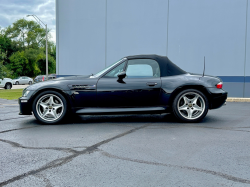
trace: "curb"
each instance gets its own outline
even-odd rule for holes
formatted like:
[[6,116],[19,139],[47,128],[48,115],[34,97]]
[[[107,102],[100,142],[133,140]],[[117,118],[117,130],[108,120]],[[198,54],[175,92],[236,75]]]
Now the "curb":
[[229,102],[250,102],[250,98],[237,98],[229,97],[229,99],[228,97],[226,101]]

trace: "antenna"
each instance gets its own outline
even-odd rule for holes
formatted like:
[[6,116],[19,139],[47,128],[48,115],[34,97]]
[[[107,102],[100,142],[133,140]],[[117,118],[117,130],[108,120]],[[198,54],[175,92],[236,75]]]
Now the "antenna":
[[201,77],[204,77],[205,69],[205,55],[204,58],[204,65],[203,76]]

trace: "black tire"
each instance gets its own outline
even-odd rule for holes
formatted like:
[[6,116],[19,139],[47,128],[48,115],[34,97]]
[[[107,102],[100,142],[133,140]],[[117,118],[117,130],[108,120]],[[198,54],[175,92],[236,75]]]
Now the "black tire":
[[12,87],[11,83],[6,83],[4,88],[7,89],[11,89]]
[[15,84],[18,85],[19,85],[19,82],[17,80]]
[[[188,89],[180,92],[175,98],[172,104],[172,107],[173,113],[177,118],[178,119],[183,122],[198,122],[200,121],[207,115],[209,103],[207,98],[202,92],[195,89]],[[192,99],[193,98],[189,98],[187,97],[192,96],[192,94],[198,96],[199,100],[196,102],[198,110],[196,110],[193,108],[195,108],[195,104],[193,104]],[[184,104],[187,103],[184,101],[184,97],[185,95],[187,99],[188,98],[188,104]],[[194,112],[194,110],[197,116],[192,116]],[[183,107],[187,109],[183,109],[182,111],[181,107]],[[192,110],[191,114],[189,115],[190,111]],[[200,110],[202,111],[197,111]]]
[[[32,105],[32,109],[33,113],[37,120],[44,124],[56,124],[63,120],[66,116],[67,112],[67,102],[63,95],[58,92],[54,91],[45,91],[36,96],[36,98],[34,100]],[[63,109],[62,113],[59,118],[53,121],[49,121],[44,119],[41,117],[40,116],[38,111],[37,110],[37,102],[43,97],[47,95],[54,95],[60,98],[63,104]]]

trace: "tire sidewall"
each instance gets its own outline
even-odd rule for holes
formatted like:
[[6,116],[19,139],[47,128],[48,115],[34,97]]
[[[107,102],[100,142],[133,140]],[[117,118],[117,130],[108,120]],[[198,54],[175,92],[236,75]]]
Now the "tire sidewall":
[[[36,96],[32,104],[32,109],[33,113],[36,118],[36,119],[44,124],[56,124],[60,122],[66,115],[67,111],[67,102],[64,96],[58,92],[54,91],[45,91],[41,93]],[[47,121],[42,119],[38,114],[36,110],[36,105],[38,101],[42,96],[43,96],[47,94],[53,94],[59,97],[62,101],[64,106],[64,109],[63,113],[57,120],[53,121]]]
[[[175,98],[172,105],[173,112],[176,117],[180,120],[184,122],[196,122],[200,121],[207,115],[209,103],[207,98],[201,91],[194,89],[187,89],[182,91],[181,91]],[[178,101],[183,94],[187,93],[189,92],[194,92],[200,95],[203,99],[205,103],[205,108],[203,113],[199,118],[195,119],[187,119],[185,118],[179,113],[178,108]]]
[[8,85],[9,85],[9,89],[13,88],[12,87],[10,83],[6,83],[5,88],[6,89],[8,89]]

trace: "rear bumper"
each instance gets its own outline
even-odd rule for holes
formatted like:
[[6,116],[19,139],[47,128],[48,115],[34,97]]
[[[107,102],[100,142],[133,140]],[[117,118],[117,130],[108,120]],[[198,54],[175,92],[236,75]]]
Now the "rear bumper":
[[30,104],[28,99],[24,97],[22,97],[18,99],[19,107],[19,115],[32,115],[31,110],[31,104]]
[[219,108],[225,104],[227,97],[228,93],[224,91],[224,93],[219,93],[211,94],[210,103],[210,109],[215,109]]

